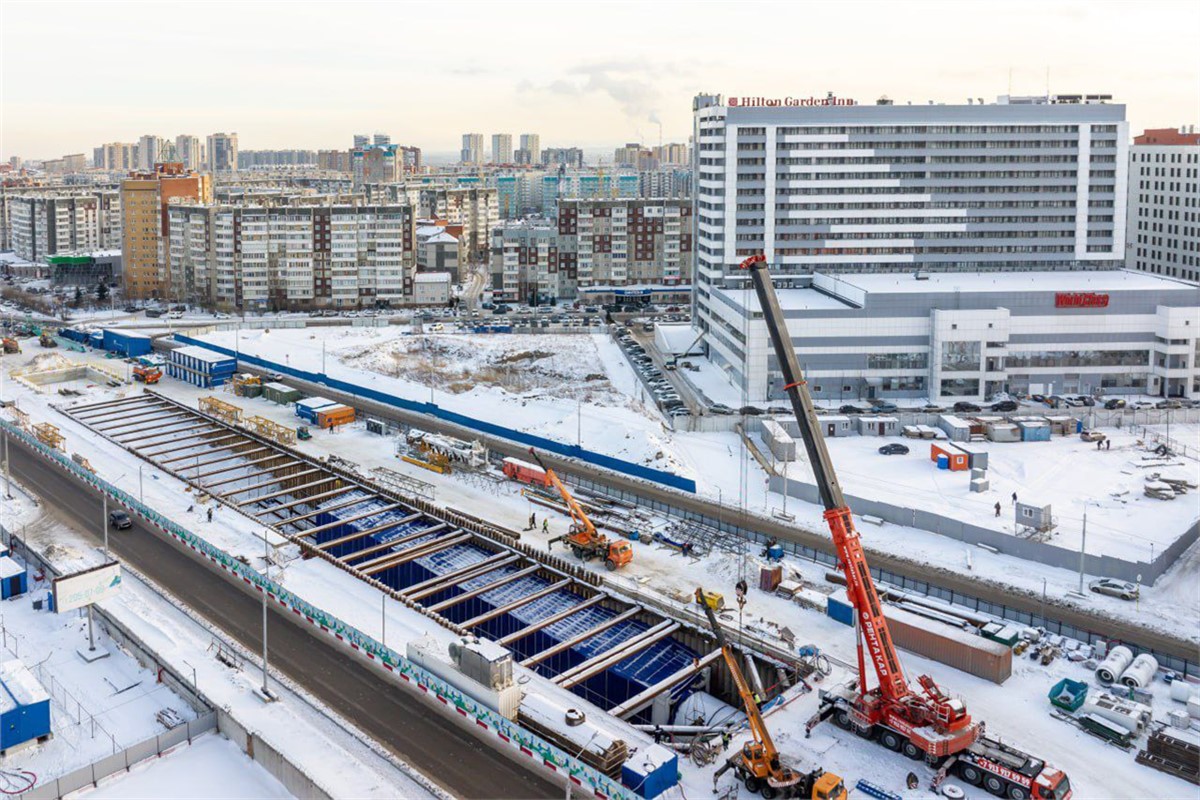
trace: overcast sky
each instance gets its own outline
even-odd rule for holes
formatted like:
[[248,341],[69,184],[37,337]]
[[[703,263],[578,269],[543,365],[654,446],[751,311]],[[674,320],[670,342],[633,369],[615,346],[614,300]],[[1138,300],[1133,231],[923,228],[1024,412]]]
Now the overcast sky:
[[434,152],[458,150],[462,132],[539,132],[543,146],[607,146],[635,140],[657,143],[661,120],[664,141],[685,140],[691,128],[691,98],[696,92],[772,96],[838,95],[870,103],[884,93],[898,102],[958,101],[1009,93],[1027,94],[1051,92],[1112,94],[1127,105],[1132,130],[1200,123],[1200,2],[873,2],[600,2],[257,2],[72,2],[0,0],[0,156],[55,157],[150,133],[166,136],[237,131],[241,148],[346,148],[355,132],[388,132],[395,140]]

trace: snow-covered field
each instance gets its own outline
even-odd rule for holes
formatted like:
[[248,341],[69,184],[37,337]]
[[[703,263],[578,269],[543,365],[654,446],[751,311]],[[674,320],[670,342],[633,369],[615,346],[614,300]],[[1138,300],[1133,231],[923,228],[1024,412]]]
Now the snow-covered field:
[[280,783],[226,738],[215,733],[199,737],[189,745],[181,745],[157,759],[143,763],[127,773],[121,773],[101,782],[97,788],[80,792],[77,797],[92,800],[161,800],[167,798],[207,800],[282,800],[293,797]]

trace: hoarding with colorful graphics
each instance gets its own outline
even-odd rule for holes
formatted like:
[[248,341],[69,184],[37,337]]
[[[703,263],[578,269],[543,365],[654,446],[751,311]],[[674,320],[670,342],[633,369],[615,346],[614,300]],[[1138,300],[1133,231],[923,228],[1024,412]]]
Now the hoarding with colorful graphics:
[[111,562],[106,564],[57,578],[53,582],[54,608],[59,613],[64,613],[114,596],[120,587],[121,579],[121,570],[119,562]]

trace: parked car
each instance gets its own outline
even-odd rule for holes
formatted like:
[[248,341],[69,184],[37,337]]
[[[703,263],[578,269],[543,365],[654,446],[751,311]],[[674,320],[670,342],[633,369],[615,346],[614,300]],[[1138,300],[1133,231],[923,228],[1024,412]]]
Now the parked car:
[[975,413],[981,411],[981,407],[973,403],[965,401],[958,401],[953,406],[953,411],[960,413]]
[[182,319],[185,313],[181,311],[172,311],[167,315],[169,319]]
[[791,414],[793,409],[789,406],[769,406],[766,411],[770,414]]
[[709,412],[718,415],[731,415],[735,413],[733,409],[723,404],[715,404],[709,407]]
[[756,416],[764,413],[763,409],[748,405],[740,408],[739,410],[742,415],[751,415]]
[[1135,410],[1145,410],[1154,408],[1154,403],[1147,401],[1136,401],[1129,406]]
[[1119,398],[1109,398],[1104,404],[1104,408],[1107,410],[1114,410],[1126,408],[1126,400]]
[[137,306],[133,305],[126,305],[123,310],[126,313],[135,313],[140,310]]
[[1156,409],[1179,409],[1183,407],[1183,405],[1181,401],[1177,399],[1166,399],[1156,403]]
[[878,449],[878,452],[883,455],[905,455],[909,453],[909,449],[906,445],[898,443],[892,443],[883,446]]
[[1033,394],[1028,398],[1032,401],[1038,403],[1044,403],[1046,400],[1046,396],[1039,394]]
[[839,409],[839,413],[848,415],[853,414],[860,414],[864,413],[864,409],[852,404],[841,405]]
[[877,413],[894,413],[898,411],[898,407],[895,403],[888,401],[881,401],[877,400],[872,403],[871,411]]
[[922,413],[941,413],[946,411],[946,408],[935,404],[926,404],[918,410]]
[[1012,400],[1004,400],[995,403],[990,406],[990,410],[996,412],[1012,412],[1017,410],[1019,406],[1017,402]]
[[1089,585],[1090,591],[1116,597],[1128,601],[1138,599],[1140,592],[1139,587],[1133,583],[1126,581],[1110,578],[1103,578],[1092,581]]
[[128,513],[122,510],[109,511],[108,520],[110,526],[120,530],[132,528],[132,521]]

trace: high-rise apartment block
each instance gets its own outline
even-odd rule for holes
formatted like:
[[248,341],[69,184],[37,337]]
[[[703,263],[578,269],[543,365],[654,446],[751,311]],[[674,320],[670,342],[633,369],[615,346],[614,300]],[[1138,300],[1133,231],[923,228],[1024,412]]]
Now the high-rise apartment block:
[[412,206],[367,203],[316,198],[283,198],[276,198],[272,204],[258,203],[241,205],[176,203],[168,209],[168,246],[173,287],[179,287],[178,297],[217,308],[252,310],[310,310],[316,308],[354,309],[406,304],[412,296],[415,270],[415,216]]
[[99,157],[94,159],[94,166],[98,168],[113,171],[127,172],[136,169],[138,145],[134,143],[126,143],[115,142],[102,145],[98,148]]
[[504,134],[493,134],[492,139],[491,162],[495,164],[513,164],[513,147],[512,134]]
[[201,141],[198,136],[181,134],[175,138],[175,157],[177,161],[183,164],[185,169],[194,170],[201,170],[205,162],[205,155]]
[[390,135],[385,133],[374,133],[372,143],[376,146],[388,146],[392,144]]
[[366,134],[355,134],[353,137],[353,149],[359,149],[364,148],[369,146],[371,142],[371,137]]
[[486,260],[490,242],[490,233],[499,223],[499,215],[497,189],[490,187],[466,186],[462,187],[422,187],[419,192],[419,208],[422,218],[446,220],[449,224],[461,226],[463,230],[462,239],[465,255],[470,263]]
[[164,142],[160,137],[153,135],[143,135],[139,140],[137,146],[137,158],[136,169],[144,171],[152,171],[155,165],[160,159],[160,151]]
[[351,162],[351,151],[339,150],[321,150],[317,152],[317,167],[321,170],[348,173],[352,171]]
[[21,258],[31,261],[41,261],[51,256],[68,253],[79,253],[103,249],[121,248],[121,210],[118,192],[114,190],[73,190],[65,189],[16,195],[6,201],[12,249]]
[[520,135],[519,144],[521,145],[514,155],[515,163],[522,165],[541,165],[541,157],[540,134],[527,133]]
[[462,135],[462,148],[460,152],[460,162],[464,164],[475,165],[483,163],[484,158],[483,147],[483,134],[475,133],[468,133]]
[[1200,281],[1200,136],[1193,127],[1185,130],[1152,129],[1135,138],[1129,154],[1128,217],[1126,241],[1126,265],[1131,268],[1195,282]]
[[228,134],[224,133],[216,133],[207,137],[207,154],[209,170],[213,172],[229,172],[238,170],[238,137],[236,132]]
[[172,200],[189,199],[207,203],[212,201],[211,176],[186,170],[181,163],[160,163],[154,171],[133,173],[121,183],[122,242],[124,291],[127,299],[145,299],[174,296],[169,285],[169,252],[163,244],[168,228],[168,209]]
[[582,169],[584,164],[584,155],[581,148],[548,148],[542,151],[541,162],[543,166],[553,168]]
[[575,199],[559,201],[556,219],[537,219],[505,224],[493,231],[490,270],[496,299],[525,302],[575,298],[582,289],[636,285],[678,286],[690,282],[693,259],[692,207],[688,200],[636,199]]

